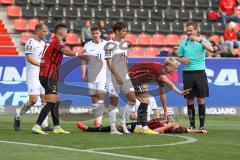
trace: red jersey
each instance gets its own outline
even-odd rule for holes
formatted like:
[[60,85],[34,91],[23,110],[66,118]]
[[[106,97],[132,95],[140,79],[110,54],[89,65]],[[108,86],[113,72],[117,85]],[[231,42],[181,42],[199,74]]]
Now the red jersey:
[[141,62],[132,66],[129,72],[131,79],[135,79],[139,81],[141,83],[147,83],[156,82],[156,78],[157,80],[161,74],[162,75],[166,73],[165,72],[162,64],[158,62]]
[[168,121],[164,119],[160,118],[155,118],[157,119],[153,119],[147,122],[147,126],[151,129],[153,130],[159,128],[164,127],[164,125],[168,123]]
[[237,41],[237,32],[234,30],[232,30],[228,28],[227,27],[224,31],[224,40],[233,41]]
[[63,56],[63,55],[60,50],[60,49],[64,47],[64,45],[55,35],[52,40],[48,43],[45,46],[44,52],[41,60],[40,67],[40,71],[39,76],[41,76],[51,78],[57,80],[58,80],[59,76],[59,72],[60,66]]
[[222,11],[223,12],[228,15],[233,15],[234,14],[234,10],[236,6],[236,0],[220,0],[220,7]]

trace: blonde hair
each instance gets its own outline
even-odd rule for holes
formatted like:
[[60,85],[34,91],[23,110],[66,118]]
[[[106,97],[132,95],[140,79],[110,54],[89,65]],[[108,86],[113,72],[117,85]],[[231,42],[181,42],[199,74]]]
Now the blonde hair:
[[166,58],[166,59],[164,63],[166,65],[174,65],[175,69],[176,67],[177,69],[180,64],[177,60],[177,59],[173,57],[170,57]]

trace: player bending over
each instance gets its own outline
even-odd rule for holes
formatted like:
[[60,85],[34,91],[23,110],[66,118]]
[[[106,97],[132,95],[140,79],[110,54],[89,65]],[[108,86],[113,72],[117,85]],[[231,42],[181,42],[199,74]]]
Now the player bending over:
[[[167,58],[163,65],[161,63],[157,62],[141,62],[134,65],[133,66],[130,70],[130,75],[132,82],[134,86],[135,92],[139,101],[141,102],[138,108],[137,113],[137,124],[135,128],[134,133],[143,133],[144,128],[147,127],[147,110],[149,102],[149,98],[148,98],[146,90],[144,90],[143,85],[146,84],[154,82],[158,84],[160,86],[167,85],[171,89],[181,95],[189,94],[189,90],[182,91],[177,88],[168,78],[166,75],[168,74],[172,74],[176,72],[179,64],[177,60],[175,58],[169,57],[171,58]],[[165,91],[164,93],[161,86],[159,90],[160,95],[165,94]],[[152,132],[152,134],[159,134],[156,132]],[[132,113],[128,113],[126,114],[130,114]]]

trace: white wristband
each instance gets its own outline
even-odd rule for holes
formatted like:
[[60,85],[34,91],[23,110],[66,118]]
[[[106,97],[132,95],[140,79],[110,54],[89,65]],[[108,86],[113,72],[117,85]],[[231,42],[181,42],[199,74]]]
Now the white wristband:
[[76,51],[75,56],[78,56],[80,54],[77,52]]

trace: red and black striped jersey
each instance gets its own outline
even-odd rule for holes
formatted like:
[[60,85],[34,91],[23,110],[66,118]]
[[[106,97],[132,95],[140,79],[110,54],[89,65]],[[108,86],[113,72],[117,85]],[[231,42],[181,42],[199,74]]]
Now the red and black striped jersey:
[[50,78],[58,80],[59,76],[59,73],[60,65],[62,61],[63,57],[63,53],[61,53],[61,50],[64,46],[63,42],[61,42],[55,35],[52,40],[50,42],[46,43],[41,60],[40,67],[40,71],[39,76],[47,77]]
[[137,63],[131,67],[130,71],[130,75],[131,79],[133,79],[137,80],[141,83],[149,83],[158,81],[158,80],[160,76],[161,75],[165,74],[165,72],[162,64],[158,62],[139,62],[141,63]]

